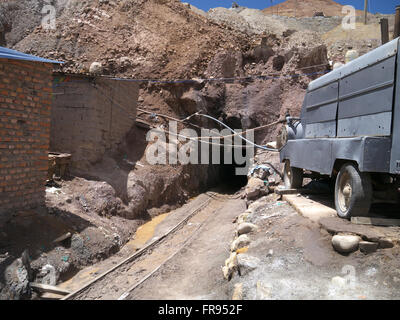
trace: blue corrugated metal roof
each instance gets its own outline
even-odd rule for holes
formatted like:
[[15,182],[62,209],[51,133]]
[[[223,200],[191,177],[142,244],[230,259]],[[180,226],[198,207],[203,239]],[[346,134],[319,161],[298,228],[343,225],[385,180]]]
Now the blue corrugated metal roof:
[[14,50],[13,50],[3,47],[0,46],[0,58],[10,59],[15,60],[21,60],[37,62],[60,64],[65,63],[58,61],[50,60],[27,54]]

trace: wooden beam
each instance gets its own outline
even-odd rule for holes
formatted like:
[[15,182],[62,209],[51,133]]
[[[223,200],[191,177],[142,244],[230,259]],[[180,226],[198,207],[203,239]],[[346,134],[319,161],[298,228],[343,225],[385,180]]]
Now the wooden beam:
[[394,31],[393,37],[394,39],[400,36],[400,6],[396,6],[395,20]]
[[321,195],[326,194],[328,193],[319,190],[307,189],[299,188],[301,189],[283,189],[278,187],[274,189],[274,193],[280,195],[295,195],[299,194],[310,195]]
[[380,20],[381,32],[381,39],[382,45],[388,42],[389,42],[389,31],[388,20],[387,18],[383,18]]
[[46,292],[51,293],[62,295],[66,295],[70,294],[70,291],[65,290],[54,286],[44,284],[36,283],[30,283],[30,287],[35,290],[42,292]]
[[364,24],[367,24],[368,8],[368,0],[365,0],[364,9]]
[[59,237],[52,242],[56,243],[61,242],[71,237],[73,235],[69,232]]
[[352,217],[351,220],[352,223],[362,225],[384,226],[388,227],[393,226],[400,226],[400,219],[391,219],[372,217]]

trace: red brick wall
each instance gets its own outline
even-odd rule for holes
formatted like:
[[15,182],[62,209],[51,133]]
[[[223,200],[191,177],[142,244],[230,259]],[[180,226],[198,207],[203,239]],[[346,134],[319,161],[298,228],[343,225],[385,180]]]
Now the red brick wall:
[[31,208],[44,203],[45,195],[45,184],[48,166],[48,157],[50,126],[52,90],[52,66],[48,64],[0,59],[0,213],[15,209]]

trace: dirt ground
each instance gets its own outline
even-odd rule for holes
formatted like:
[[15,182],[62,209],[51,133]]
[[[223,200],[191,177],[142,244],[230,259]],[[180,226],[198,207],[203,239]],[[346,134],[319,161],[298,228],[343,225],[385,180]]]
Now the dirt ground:
[[140,299],[161,300],[167,299],[174,300],[202,300],[229,299],[229,284],[224,281],[222,277],[221,267],[224,263],[225,257],[229,250],[230,240],[234,232],[233,218],[245,210],[245,202],[242,200],[229,200],[222,207],[215,211],[213,215],[201,229],[197,236],[193,238],[189,244],[171,261],[164,266],[156,275],[147,281],[133,292],[128,298],[134,300]]
[[[399,299],[400,275],[399,266],[400,250],[396,240],[393,248],[382,249],[367,255],[358,251],[348,255],[339,254],[332,247],[332,236],[339,232],[360,234],[370,239],[377,237],[400,238],[400,227],[378,227],[354,225],[335,216],[316,221],[313,216],[303,216],[287,203],[273,193],[250,204],[251,213],[247,221],[258,225],[258,230],[249,234],[251,243],[244,254],[254,265],[236,272],[230,281],[223,279],[222,267],[230,253],[230,245],[234,237],[237,225],[232,222],[248,208],[243,200],[229,199],[217,207],[209,208],[207,214],[214,210],[212,215],[184,248],[157,272],[129,295],[126,299],[213,299],[231,299],[237,285],[241,283],[243,299],[271,300],[338,299]],[[142,227],[120,253],[96,266],[81,271],[76,278],[60,286],[72,290],[111,267],[127,255],[151,240],[162,235],[185,216],[196,203],[205,197],[204,193],[179,209],[157,217]],[[132,284],[154,268],[156,261],[160,262],[178,247],[185,235],[176,238],[176,242],[167,242],[159,254],[154,252],[156,260],[144,259],[135,267],[128,270],[129,276],[126,281]],[[113,289],[94,292],[92,298],[117,298],[129,286],[114,278],[110,283]],[[279,159],[272,153],[257,153],[256,160],[261,163],[266,163],[279,168]],[[332,207],[332,195],[318,196],[306,196],[323,205]],[[390,211],[388,207],[374,206],[372,211],[376,214],[384,215]]]
[[[205,300],[230,300],[238,283],[242,285],[242,297],[246,300],[322,300],[353,299],[358,300],[381,299],[399,299],[400,275],[399,266],[400,250],[398,246],[386,249],[380,249],[374,253],[367,255],[358,251],[348,255],[339,254],[332,248],[332,234],[319,224],[297,213],[287,202],[279,200],[277,195],[272,194],[258,200],[251,205],[253,212],[247,220],[258,226],[258,230],[249,234],[251,243],[244,255],[255,263],[252,267],[240,269],[240,273],[236,272],[230,281],[223,279],[222,267],[230,252],[230,247],[236,228],[235,219],[246,210],[245,201],[238,199],[230,199],[211,207],[202,214],[210,215],[204,224],[184,248],[151,277],[125,298],[131,300],[153,299],[158,300],[180,300],[184,299]],[[133,283],[155,268],[155,261],[161,261],[179,246],[183,238],[189,234],[185,231],[175,240],[167,241],[163,247],[154,249],[151,255],[155,254],[156,260],[145,258],[132,267],[128,268],[111,281],[113,289],[96,290],[92,291],[91,298],[102,299],[113,296],[115,298],[129,286],[125,282]],[[144,227],[129,245],[141,245],[161,235],[184,216],[204,196],[203,194],[183,207],[164,216]],[[79,281],[73,286],[71,280],[60,286],[70,289],[104,271],[104,268],[90,268],[81,272]],[[109,267],[117,263],[118,259],[114,257],[104,262]],[[399,233],[399,228],[382,228],[390,234]],[[123,283],[117,279],[127,273]],[[341,224],[341,219],[335,217],[337,224]],[[364,230],[374,227],[362,226]],[[191,220],[190,227],[197,222]],[[123,250],[129,250],[127,245]],[[137,273],[138,268],[143,271]]]
[[[276,200],[276,195],[271,195],[263,199],[259,200],[255,207],[254,213],[250,215],[248,221],[254,223],[259,227],[258,231],[250,235],[251,242],[246,255],[257,262],[255,268],[243,269],[240,276],[237,272],[231,281],[232,285],[241,283],[243,287],[243,299],[250,299],[294,300],[312,299],[325,300],[336,299],[399,299],[400,282],[399,259],[400,251],[398,246],[387,249],[380,249],[374,253],[367,255],[358,251],[348,255],[340,254],[333,249],[331,240],[333,236],[319,224],[298,214],[288,203]],[[387,228],[392,232],[399,232],[398,228]],[[342,220],[336,217],[334,218],[339,225]],[[373,227],[361,226],[365,231]]]
[[[231,198],[215,199],[203,210],[192,218],[183,229],[134,263],[95,286],[88,292],[79,297],[79,299],[117,299],[133,285],[153,270],[173,253],[178,252],[151,277],[124,298],[131,300],[153,299],[158,300],[180,300],[184,299],[205,300],[227,300],[231,299],[239,283],[242,288],[242,298],[246,300],[308,300],[353,299],[358,300],[381,299],[400,299],[400,271],[399,267],[400,249],[396,240],[393,248],[382,249],[367,255],[359,251],[346,255],[340,254],[333,249],[331,240],[334,232],[345,226],[350,231],[357,232],[357,228],[367,235],[379,231],[383,235],[400,238],[400,228],[390,228],[353,225],[337,217],[332,217],[330,222],[319,223],[301,215],[285,201],[280,200],[278,195],[271,194],[247,204],[244,200]],[[112,267],[151,241],[161,236],[208,197],[205,193],[191,200],[181,208],[159,216],[143,225],[123,248],[115,255],[92,266],[83,269],[72,278],[57,286],[70,291],[75,290]],[[249,246],[237,256],[245,257],[248,264],[240,267],[229,281],[223,278],[222,267],[230,253],[230,246],[237,228],[237,218],[246,211],[251,212],[246,221],[257,225],[258,229],[248,235],[251,241]],[[105,239],[98,238],[98,243],[106,244]],[[320,203],[330,204],[323,196]],[[60,251],[60,261],[65,252]],[[313,196],[314,200],[318,201],[318,196]],[[50,294],[45,298],[52,298]],[[71,251],[77,248],[72,246]],[[183,248],[177,251],[184,244]]]
[[[90,286],[90,289],[78,294],[74,299],[89,299],[93,300],[118,299],[133,285],[149,274],[157,267],[172,256],[171,262],[164,265],[157,273],[144,283],[144,292],[140,286],[134,293],[139,292],[145,293],[144,298],[154,296],[148,299],[162,299],[166,298],[175,299],[191,298],[196,299],[205,299],[214,286],[218,292],[214,294],[220,298],[224,284],[220,276],[220,267],[224,260],[233,232],[234,225],[232,223],[233,218],[245,209],[245,202],[225,194],[218,193],[211,196],[207,193],[192,199],[181,208],[157,217],[140,227],[128,243],[115,255],[105,260],[83,269],[70,279],[58,285],[59,288],[73,292],[113,267],[152,241],[162,236],[170,230],[197,208],[203,208],[191,218],[186,224],[143,255]],[[201,285],[195,293],[192,289],[192,283],[197,283],[199,279],[207,279],[206,275],[212,275],[212,279]],[[174,267],[173,275],[169,274],[170,266],[176,261],[184,264],[179,270]],[[58,297],[55,295],[45,294],[42,298],[49,299]],[[203,209],[205,199],[210,202]],[[172,286],[174,294],[168,292]],[[162,277],[166,272],[168,279]],[[164,279],[157,281],[159,275]],[[218,281],[218,286],[213,285]]]
[[[18,211],[3,218],[0,222],[0,283],[11,287],[3,292],[0,284],[0,298],[8,299],[12,296],[17,299],[30,297],[28,282],[35,280],[40,283],[47,274],[41,274],[42,268],[47,265],[54,270],[54,276],[48,284],[54,285],[71,277],[82,268],[102,260],[118,252],[122,245],[126,243],[144,219],[127,220],[117,216],[101,216],[87,203],[88,193],[78,192],[82,180],[77,179],[72,181],[64,182],[61,188],[47,187],[46,192],[47,207],[42,207],[32,210]],[[25,282],[15,279],[14,274],[18,270],[14,264],[24,255],[25,251],[29,262],[30,273]],[[68,235],[63,241],[55,241],[59,238]],[[101,205],[101,201],[97,201],[96,205]],[[103,203],[109,201],[105,197]],[[100,182],[97,187],[103,187]]]

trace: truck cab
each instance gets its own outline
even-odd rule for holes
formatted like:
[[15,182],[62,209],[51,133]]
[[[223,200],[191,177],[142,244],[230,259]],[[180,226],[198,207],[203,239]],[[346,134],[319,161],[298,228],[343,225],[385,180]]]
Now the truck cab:
[[330,177],[335,183],[335,204],[339,217],[346,218],[367,214],[377,193],[396,194],[399,186],[400,162],[400,83],[399,38],[382,46],[313,81],[309,84],[302,108],[300,119],[294,119],[289,117],[284,131],[285,136],[279,158],[285,163],[284,177],[286,188],[298,188],[302,186],[304,170],[316,176]]

